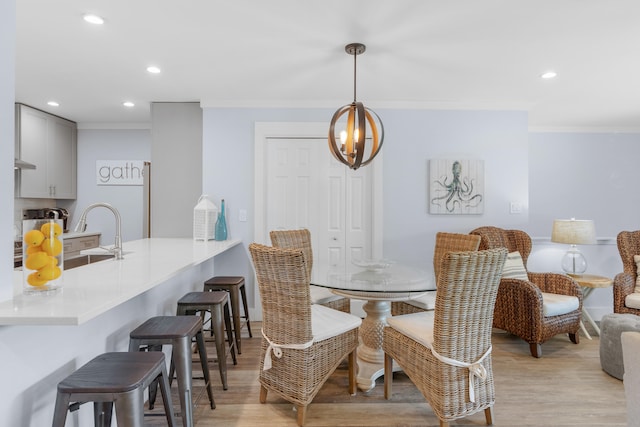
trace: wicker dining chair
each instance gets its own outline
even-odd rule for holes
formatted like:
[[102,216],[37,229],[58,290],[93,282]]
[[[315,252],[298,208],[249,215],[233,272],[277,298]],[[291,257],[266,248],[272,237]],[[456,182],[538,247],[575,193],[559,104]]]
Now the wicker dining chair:
[[487,425],[491,425],[493,421],[492,409],[495,402],[495,390],[492,368],[491,341],[493,310],[503,266],[507,253],[505,248],[481,251],[451,252],[444,254],[438,279],[435,310],[392,317],[388,318],[388,326],[384,328],[383,349],[385,353],[384,395],[387,400],[392,397],[393,360],[397,363],[421,392],[440,421],[440,426],[448,426],[450,421],[468,416],[484,410]]
[[[476,235],[458,233],[442,232],[437,232],[435,241],[433,261],[434,275],[437,282],[443,255],[449,252],[470,251],[477,251],[480,243],[480,237]],[[405,301],[396,301],[391,303],[391,312],[393,316],[414,313],[432,309],[433,302],[435,298],[435,291],[427,293],[424,297],[420,297],[413,300]]]
[[[618,249],[623,265],[623,271],[615,276],[613,284],[613,309],[614,313],[627,313],[640,315],[640,309],[632,307],[640,307],[640,292],[635,292],[638,272],[637,264],[633,256],[640,255],[640,231],[622,231],[617,236],[617,243]],[[630,296],[629,307],[627,304],[627,297]]]
[[253,243],[249,247],[255,270],[262,304],[262,338],[259,381],[261,385],[260,402],[265,404],[268,391],[272,391],[296,406],[298,426],[304,425],[307,407],[329,377],[348,355],[349,394],[356,395],[356,370],[355,363],[359,327],[362,321],[359,317],[323,306],[310,303],[309,274],[304,253],[301,249],[281,249]]
[[[526,232],[519,230],[507,230],[490,226],[477,228],[469,233],[481,236],[480,250],[504,247],[510,252],[519,252],[528,281],[503,277],[499,288],[494,315],[493,326],[520,337],[528,343],[533,357],[541,357],[542,351],[541,344],[556,335],[566,333],[574,344],[579,344],[579,331],[582,309],[582,292],[578,283],[567,275],[555,273],[534,273],[526,270],[527,262],[532,247],[531,238]],[[578,298],[577,307],[561,314],[545,315],[545,309],[554,304],[553,299],[566,299],[572,297]]]
[[[273,246],[276,247],[291,249],[302,249],[305,253],[310,278],[312,277],[313,257],[311,234],[308,229],[296,229],[292,230],[274,230],[270,232],[270,238]],[[319,286],[311,285],[311,297],[312,303],[319,304],[348,313],[350,313],[350,299],[333,294],[329,289]]]

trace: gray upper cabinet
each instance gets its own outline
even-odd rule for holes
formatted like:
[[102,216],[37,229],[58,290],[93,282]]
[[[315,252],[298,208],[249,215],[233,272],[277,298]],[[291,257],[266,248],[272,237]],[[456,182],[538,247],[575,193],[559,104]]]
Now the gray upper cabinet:
[[23,198],[75,199],[77,184],[77,127],[76,123],[21,104],[16,104],[16,154],[22,160],[36,165],[36,169],[24,169],[20,171],[18,190],[17,196]]

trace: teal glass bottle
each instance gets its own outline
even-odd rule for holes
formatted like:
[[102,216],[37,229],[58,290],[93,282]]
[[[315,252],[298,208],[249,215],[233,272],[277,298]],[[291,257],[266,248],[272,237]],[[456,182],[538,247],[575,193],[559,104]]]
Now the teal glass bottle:
[[223,198],[221,201],[221,208],[216,222],[215,229],[215,241],[223,241],[227,239],[227,231],[225,211],[225,202]]

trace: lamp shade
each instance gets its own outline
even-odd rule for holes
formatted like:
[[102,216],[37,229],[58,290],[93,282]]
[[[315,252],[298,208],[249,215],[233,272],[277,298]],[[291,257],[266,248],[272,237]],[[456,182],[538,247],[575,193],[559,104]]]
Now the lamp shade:
[[596,242],[595,226],[593,220],[578,220],[571,218],[573,219],[564,219],[554,220],[551,238],[552,242],[569,244],[573,245],[584,244],[595,244]]

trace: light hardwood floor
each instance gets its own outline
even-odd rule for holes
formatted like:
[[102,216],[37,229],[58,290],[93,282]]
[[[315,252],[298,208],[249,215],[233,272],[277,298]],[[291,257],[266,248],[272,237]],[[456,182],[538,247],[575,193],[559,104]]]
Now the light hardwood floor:
[[[582,336],[579,345],[572,344],[566,336],[558,336],[543,344],[543,356],[539,360],[530,356],[528,344],[499,330],[493,330],[493,363],[496,386],[496,402],[494,408],[494,426],[626,426],[625,398],[622,382],[606,374],[600,367],[598,337],[589,340]],[[346,363],[335,372],[309,406],[306,423],[307,427],[322,426],[439,426],[438,420],[422,396],[402,372],[394,373],[393,398],[388,401],[383,398],[383,378],[379,379],[375,388],[367,393],[359,392],[354,398],[347,393]],[[233,366],[229,357],[228,375],[229,389],[222,391],[217,365],[212,361],[211,369],[216,409],[211,411],[205,394],[199,399],[195,413],[196,427],[221,426],[247,427],[258,426],[296,426],[296,420],[292,405],[274,395],[269,395],[266,404],[259,404],[258,366],[259,362],[260,324],[252,321],[254,336],[250,340],[243,329],[243,354],[238,356],[238,364]],[[484,425],[484,414],[479,414],[451,423],[455,426]],[[145,419],[150,425],[166,425],[163,418],[156,416]],[[193,392],[203,391],[201,386]]]

